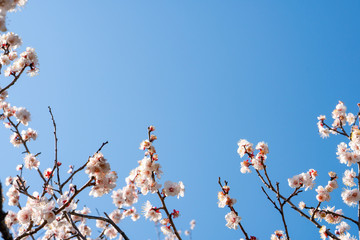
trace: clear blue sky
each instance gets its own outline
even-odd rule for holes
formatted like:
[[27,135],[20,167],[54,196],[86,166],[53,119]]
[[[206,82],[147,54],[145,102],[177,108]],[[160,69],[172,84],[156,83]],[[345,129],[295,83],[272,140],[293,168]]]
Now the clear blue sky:
[[[8,29],[20,35],[25,45],[37,48],[40,64],[40,76],[33,78],[22,78],[10,91],[10,103],[28,108],[32,114],[30,126],[39,132],[39,139],[30,146],[36,152],[41,152],[41,169],[50,166],[53,160],[53,146],[52,125],[46,106],[51,105],[58,125],[60,159],[66,166],[70,164],[81,165],[106,139],[110,142],[102,151],[119,175],[118,187],[124,187],[124,179],[142,157],[139,144],[146,136],[146,127],[151,124],[157,127],[158,140],[156,144],[164,173],[163,180],[183,181],[186,187],[185,198],[169,200],[170,208],[179,209],[182,215],[176,222],[180,229],[188,229],[188,222],[195,218],[197,222],[192,239],[240,239],[242,232],[226,229],[224,216],[229,210],[217,208],[218,177],[228,180],[232,188],[229,194],[239,200],[235,207],[243,219],[242,223],[249,233],[267,240],[273,231],[282,228],[280,216],[260,191],[260,183],[254,174],[244,175],[240,173],[240,159],[236,152],[238,139],[243,138],[255,143],[264,140],[269,144],[268,166],[271,177],[279,181],[283,191],[291,193],[286,179],[311,168],[318,169],[317,184],[325,186],[328,180],[327,171],[334,170],[341,176],[346,166],[339,164],[335,154],[337,143],[346,140],[336,136],[323,141],[318,135],[316,124],[318,115],[325,114],[329,117],[338,100],[344,101],[350,111],[356,113],[360,86],[360,3],[356,1],[280,1],[242,0],[124,1],[92,1],[78,0],[46,1],[30,0],[22,12],[8,15]],[[12,147],[9,141],[10,132],[2,127],[0,131],[0,142],[2,155],[1,180],[16,173],[15,166],[22,162],[21,150]],[[287,207],[290,233],[293,239],[319,239],[318,230]],[[134,224],[131,220],[122,221],[120,226],[133,240],[156,239],[156,232],[152,223],[143,219]],[[100,212],[113,210],[110,195],[100,200],[89,198],[79,204],[98,208]],[[331,194],[333,201],[329,203],[349,214],[357,210],[340,203],[341,188]],[[314,191],[309,191],[295,199],[296,203],[303,199],[312,205],[316,204]],[[140,204],[150,198],[141,197]],[[150,197],[154,205],[160,202]]]

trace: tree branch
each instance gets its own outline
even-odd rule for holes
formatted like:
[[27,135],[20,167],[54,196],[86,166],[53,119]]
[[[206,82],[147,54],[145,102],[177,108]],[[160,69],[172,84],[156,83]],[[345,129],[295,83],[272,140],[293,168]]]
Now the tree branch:
[[3,203],[2,186],[0,182],[0,231],[4,240],[13,240],[13,238],[9,231],[9,230],[6,224],[5,223],[5,218],[7,214],[3,210]]

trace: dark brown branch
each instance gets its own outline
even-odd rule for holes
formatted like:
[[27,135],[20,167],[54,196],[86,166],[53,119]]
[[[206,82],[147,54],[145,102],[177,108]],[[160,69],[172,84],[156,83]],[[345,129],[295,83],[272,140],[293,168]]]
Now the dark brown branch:
[[[59,188],[61,189],[72,179],[75,174],[84,169],[89,161],[89,158],[86,163],[78,169],[71,174],[68,178],[69,179],[67,179],[61,184]],[[108,141],[107,141],[103,143],[102,143],[101,147],[98,149],[96,153],[100,152],[103,147],[107,144],[108,144]]]
[[[285,217],[283,206],[287,203],[285,201],[283,202],[282,203],[279,195],[280,193],[279,187],[279,183],[278,182],[276,183],[277,189],[277,199],[279,203],[280,207],[280,211],[279,211],[281,215],[282,219],[286,234],[287,239],[291,239],[290,238],[286,222]],[[292,197],[290,196],[288,199],[289,199]]]
[[[58,160],[58,144],[57,131],[57,127],[52,111],[50,106],[48,106],[49,112],[50,113],[53,124],[54,130],[54,138],[55,144],[54,148],[55,156],[55,164],[57,172],[57,183],[59,186],[61,185],[59,169]],[[62,189],[59,189],[60,193],[61,195],[62,193]]]
[[64,213],[64,214],[68,222],[70,222],[72,226],[77,232],[77,236],[82,239],[85,240],[87,239],[82,235],[82,234],[72,219],[70,214],[65,212]]
[[[62,206],[54,212],[55,214],[56,215],[63,211],[67,206],[67,205],[71,203],[76,196],[85,189],[90,186],[94,184],[93,182],[94,178],[93,177],[87,181],[80,189],[75,191],[75,192],[67,201],[67,203]],[[27,231],[21,235],[16,238],[15,240],[19,240],[27,236],[35,234],[43,228],[44,228],[48,221],[44,220],[43,223],[31,231]]]
[[6,240],[13,240],[13,238],[9,231],[9,230],[6,224],[5,223],[5,218],[7,214],[3,210],[3,203],[2,186],[0,182],[0,231],[3,239]]
[[[163,209],[167,216],[169,220],[170,224],[173,229],[174,233],[178,239],[178,240],[182,240],[182,239],[176,227],[171,214],[168,210],[165,201],[165,196],[162,196],[162,195],[159,190],[158,188],[156,192],[162,204],[161,210],[162,209]],[[151,137],[151,131],[152,130],[148,129],[148,141],[151,142],[152,142]],[[155,175],[153,171],[152,174],[152,179],[155,183],[156,182],[155,177]],[[155,161],[153,159],[153,155],[154,154],[150,153],[150,157],[151,161]]]
[[348,139],[349,137],[346,132],[345,133],[343,129],[343,132],[338,131],[336,128],[332,128],[329,126],[323,121],[322,122],[324,125],[325,126],[329,129],[327,130],[335,131],[337,133],[347,137]]
[[161,203],[162,203],[162,207],[166,214],[174,231],[175,235],[177,236],[178,240],[181,240],[180,234],[179,234],[173,221],[172,216],[169,212],[165,203],[165,197],[163,197],[159,191],[160,190],[157,190],[157,194],[160,199]]
[[[12,126],[13,128],[14,126],[15,132],[16,132],[24,147],[26,151],[26,153],[31,154],[31,153],[27,145],[25,140],[23,139],[19,130],[18,127],[20,123],[20,121],[18,124],[14,124],[14,123],[10,118],[10,117],[7,118],[8,120]],[[46,180],[43,175],[39,168],[37,168],[37,172],[38,172],[41,178],[45,183],[46,181]]]
[[[357,227],[358,223],[356,220],[355,220],[351,218],[344,215],[340,214],[327,210],[323,210],[325,209],[321,210],[316,210],[318,212],[325,212],[323,213],[334,215],[332,216],[343,218],[348,220],[354,223],[354,225],[355,223]],[[306,207],[306,209],[311,209],[315,210],[316,209],[313,207]]]
[[20,71],[18,75],[16,75],[12,82],[4,88],[0,90],[0,94],[7,90],[8,89],[13,85],[14,85],[21,75],[27,66],[23,67],[21,71]]
[[[292,203],[290,199],[286,198],[280,194],[279,193],[279,197],[286,202],[296,211],[300,213],[300,215],[304,217],[313,223],[316,227],[320,229],[322,226],[316,221],[306,214],[295,205]],[[275,193],[276,193],[276,191],[275,189],[270,187],[266,182],[258,170],[255,169],[259,177],[266,187]],[[332,233],[327,229],[326,231],[327,235],[331,236],[333,239],[340,240],[337,236]]]
[[71,211],[73,212],[69,212],[69,214],[76,216],[85,218],[90,219],[101,220],[110,224],[120,233],[125,240],[129,240],[129,239],[125,233],[116,225],[106,213],[103,214],[105,214],[107,218],[95,216],[82,214]]
[[315,215],[319,208],[321,204],[321,202],[319,202],[312,215],[311,218],[312,222],[314,219]]

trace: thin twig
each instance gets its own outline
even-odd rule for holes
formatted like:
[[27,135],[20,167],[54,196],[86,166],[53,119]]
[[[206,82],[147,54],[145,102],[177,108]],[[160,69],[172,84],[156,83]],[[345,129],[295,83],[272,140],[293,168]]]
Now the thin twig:
[[[67,179],[61,184],[59,188],[61,189],[72,179],[75,174],[84,169],[89,161],[90,157],[89,157],[88,161],[82,166],[71,174],[68,178],[69,179]],[[103,147],[107,144],[108,144],[108,141],[107,141],[103,143],[102,143],[101,147],[98,149],[96,153],[100,152]]]
[[70,222],[72,226],[77,232],[78,237],[84,240],[86,240],[86,239],[80,231],[72,219],[70,214],[65,212],[64,211],[65,218],[66,218],[68,222]]
[[[24,147],[26,151],[26,153],[31,154],[31,153],[27,145],[25,140],[22,137],[20,132],[18,128],[20,122],[17,124],[14,123],[10,118],[11,117],[7,117],[7,119],[10,123],[15,129],[15,131],[17,134]],[[46,181],[46,180],[43,175],[40,169],[38,168],[37,167],[37,172],[38,172],[41,178],[45,183]]]
[[14,85],[21,75],[27,66],[24,66],[21,71],[20,71],[18,75],[16,75],[12,82],[4,88],[0,90],[0,94],[7,90],[9,88],[13,85]]
[[104,213],[107,218],[96,216],[81,214],[74,211],[70,211],[69,214],[80,217],[90,219],[101,220],[110,224],[120,233],[125,240],[129,240],[129,239],[125,233],[118,227],[108,215],[107,213]]
[[[285,201],[283,202],[281,202],[280,195],[279,184],[277,181],[276,185],[277,189],[277,197],[280,207],[280,212],[282,219],[286,234],[287,239],[291,240],[290,239],[290,238],[286,222],[285,217],[284,210],[283,208],[286,203]],[[292,197],[290,196],[288,199],[289,199]]]
[[[48,106],[49,112],[50,113],[53,124],[54,130],[54,138],[55,144],[54,148],[55,158],[55,162],[57,173],[57,183],[59,186],[61,185],[59,169],[58,160],[58,144],[57,131],[57,127],[54,116],[53,115],[52,110],[50,106]],[[62,193],[62,189],[59,189],[60,193],[61,195]]]

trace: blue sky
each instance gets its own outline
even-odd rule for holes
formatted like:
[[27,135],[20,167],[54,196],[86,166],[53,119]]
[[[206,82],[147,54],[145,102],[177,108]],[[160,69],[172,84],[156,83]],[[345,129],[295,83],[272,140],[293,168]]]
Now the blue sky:
[[[195,218],[197,223],[192,239],[240,239],[242,232],[226,229],[224,216],[229,210],[217,208],[218,177],[228,180],[231,187],[230,195],[238,200],[235,206],[248,233],[267,240],[273,231],[282,228],[280,216],[260,191],[260,183],[254,174],[244,175],[240,173],[240,159],[236,152],[238,139],[244,138],[255,143],[263,140],[269,144],[270,152],[267,160],[271,177],[279,182],[284,192],[292,192],[286,183],[288,178],[312,168],[318,169],[317,185],[327,185],[327,171],[334,170],[341,176],[346,167],[336,160],[336,144],[346,140],[339,136],[324,140],[318,136],[316,124],[318,115],[325,114],[329,117],[338,100],[342,100],[354,114],[359,100],[360,52],[359,15],[360,5],[359,1],[253,1],[249,0],[205,1],[142,1],[70,1],[47,1],[31,0],[21,12],[8,15],[8,29],[22,36],[24,46],[36,47],[40,63],[40,76],[33,78],[23,77],[9,92],[12,105],[27,107],[33,115],[30,127],[39,131],[39,139],[30,145],[34,152],[41,152],[41,169],[50,166],[53,160],[53,145],[52,126],[47,106],[51,106],[58,125],[59,156],[64,165],[74,164],[80,166],[105,140],[110,142],[102,151],[119,175],[118,188],[125,185],[124,179],[142,157],[139,144],[146,136],[146,127],[151,124],[157,127],[157,149],[164,173],[163,180],[183,181],[186,187],[185,198],[169,200],[170,208],[180,209],[181,217],[175,222],[180,229],[188,229],[188,222]],[[9,174],[16,175],[15,166],[22,162],[21,150],[12,147],[9,142],[10,131],[0,127],[0,140],[3,163],[0,173],[2,182]],[[290,235],[295,239],[318,239],[318,230],[287,207]],[[126,220],[119,225],[133,239],[156,239],[156,232],[152,223],[143,219],[136,223]],[[114,210],[110,196],[99,199],[88,198],[79,204],[98,208],[100,212]],[[334,205],[350,215],[357,210],[340,203],[341,188],[333,193],[329,206]],[[305,200],[315,206],[315,191],[309,191],[293,201]],[[154,198],[144,195],[139,203],[150,199],[154,205],[159,202]],[[84,173],[79,181],[87,179]]]

